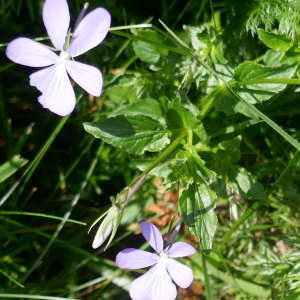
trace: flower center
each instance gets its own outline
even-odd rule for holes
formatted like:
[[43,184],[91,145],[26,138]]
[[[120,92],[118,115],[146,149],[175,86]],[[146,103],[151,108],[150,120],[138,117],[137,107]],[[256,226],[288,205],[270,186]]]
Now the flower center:
[[165,253],[160,253],[160,257],[163,259],[166,259],[170,257]]
[[70,60],[71,58],[71,57],[67,52],[63,51],[62,51],[59,56],[60,56],[60,59],[57,61],[62,62],[64,62],[66,60]]

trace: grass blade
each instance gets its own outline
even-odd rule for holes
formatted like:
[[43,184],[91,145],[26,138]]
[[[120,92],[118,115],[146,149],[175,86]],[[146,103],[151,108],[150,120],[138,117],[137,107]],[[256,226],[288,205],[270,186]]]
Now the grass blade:
[[41,217],[46,218],[59,220],[76,224],[82,225],[86,225],[86,223],[79,221],[64,218],[51,215],[38,213],[29,212],[13,211],[2,211],[1,210],[0,215],[25,215],[30,216]]
[[16,284],[22,288],[25,288],[23,285],[10,276],[2,270],[0,268],[0,273]]

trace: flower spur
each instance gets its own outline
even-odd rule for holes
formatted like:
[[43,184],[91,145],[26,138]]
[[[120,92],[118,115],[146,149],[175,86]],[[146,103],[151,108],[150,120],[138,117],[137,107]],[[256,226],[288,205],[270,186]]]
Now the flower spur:
[[79,22],[76,23],[74,33],[69,44],[70,35],[68,33],[70,18],[68,5],[66,0],[46,0],[43,7],[43,20],[48,34],[56,50],[61,51],[59,56],[45,46],[30,39],[22,37],[13,40],[7,47],[6,54],[9,59],[19,64],[32,67],[48,67],[30,75],[30,84],[37,87],[42,93],[38,100],[42,106],[59,115],[64,116],[72,112],[75,106],[76,100],[75,94],[72,86],[67,74],[69,74],[76,83],[93,96],[100,96],[103,84],[102,73],[95,67],[74,61],[73,58],[78,56],[84,53],[100,44],[107,34],[110,26],[111,20],[110,14],[103,8],[97,8],[88,14],[83,18],[79,15]]

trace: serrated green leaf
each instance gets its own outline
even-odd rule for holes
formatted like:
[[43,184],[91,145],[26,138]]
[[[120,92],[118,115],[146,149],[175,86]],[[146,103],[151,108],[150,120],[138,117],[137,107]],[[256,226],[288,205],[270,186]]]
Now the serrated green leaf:
[[241,136],[238,136],[232,140],[224,141],[218,144],[218,146],[213,149],[213,151],[217,156],[218,159],[224,163],[224,159],[227,163],[232,162],[230,163],[235,163],[239,161],[241,155],[240,150],[240,148]]
[[282,34],[276,34],[267,32],[261,29],[258,29],[257,32],[260,39],[264,44],[270,48],[271,48],[276,51],[286,51],[290,49],[293,45],[295,43],[293,40]]
[[174,130],[175,131],[179,129],[186,130],[193,130],[197,136],[201,139],[204,133],[205,133],[204,128],[201,121],[194,116],[190,111],[182,106],[180,98],[176,98],[173,102],[172,104],[172,108],[171,109],[167,111],[167,116],[168,126],[170,130]]
[[[204,49],[209,48],[211,43],[209,35],[205,26],[198,27],[194,26],[190,26],[184,25],[183,28],[186,32],[191,40],[191,42],[195,50],[198,51],[200,48],[203,52]],[[203,35],[202,33],[203,31]]]
[[212,47],[211,52],[212,61],[215,63],[227,64],[227,60],[224,58],[223,49],[223,44],[221,39],[217,41],[216,42]]
[[269,67],[279,67],[285,65],[293,65],[297,63],[300,58],[300,54],[296,52],[289,51],[285,52],[276,51],[272,50],[268,50],[264,58],[264,60],[265,64]]
[[126,100],[127,100],[130,102],[135,102],[138,100],[137,97],[137,87],[135,86],[122,87],[118,86],[110,86],[106,91],[106,93],[108,97],[111,101],[115,103],[120,104]]
[[230,187],[238,194],[243,196],[244,197],[252,200],[255,199],[260,199],[265,201],[269,201],[265,193],[261,184],[248,172],[245,169],[236,167],[231,165],[229,171],[228,175],[229,183]]
[[200,245],[203,251],[207,254],[209,254],[212,248],[213,239],[217,226],[217,217],[214,213],[214,209],[216,205],[216,194],[205,185],[199,185],[194,183],[188,187],[188,189],[183,191],[179,199],[179,207],[180,213],[183,218],[185,223],[189,228],[193,234],[197,236],[200,240]]
[[231,65],[227,64],[226,65],[220,64],[214,64],[216,73],[220,76],[219,77],[223,80],[221,80],[215,76],[216,75],[211,74],[207,82],[207,88],[206,90],[207,94],[208,94],[216,90],[221,87],[222,88],[226,88],[226,87],[223,81],[221,81],[224,80],[226,82],[231,82],[229,81],[233,80],[234,74],[234,69]]
[[8,178],[28,162],[28,160],[21,158],[20,155],[15,155],[9,160],[5,162],[0,165],[0,183],[4,181]]
[[206,60],[207,53],[211,55],[211,60],[215,63],[219,63],[224,64],[228,61],[224,58],[223,51],[223,45],[222,40],[216,33],[212,26],[203,25],[198,27],[194,26],[185,26],[183,27],[186,32],[190,38],[192,44],[198,55],[202,57]]
[[281,60],[285,54],[285,52],[276,51],[272,50],[268,50],[265,55],[264,58],[264,63],[269,67],[280,67],[281,65],[280,60],[281,62]]
[[[215,95],[219,98],[216,104],[215,105],[216,110],[230,114],[233,114],[240,113],[248,117],[258,120],[260,118],[259,117],[255,115],[249,107],[243,102],[238,100],[234,94],[226,87],[222,87],[218,93],[213,93],[214,97]],[[211,97],[210,96],[209,94],[207,98]]]
[[154,119],[160,119],[164,118],[161,107],[158,101],[150,99],[145,100],[137,102],[120,108],[116,110],[111,114],[110,113],[110,117],[118,115],[141,115],[148,116]]
[[168,166],[173,172],[174,178],[176,178],[176,181],[182,180],[180,181],[185,181],[187,182],[190,178],[191,180],[192,175],[190,171],[189,166],[187,163],[187,158],[184,154],[186,153],[183,151],[182,151],[177,154],[177,157],[179,158],[175,158],[169,161]]
[[186,144],[184,147],[192,156],[195,162],[198,166],[198,170],[199,170],[202,176],[200,177],[209,178],[215,178],[216,177],[216,173],[212,171],[205,167],[205,163],[204,162],[200,157],[195,149],[193,145]]
[[[133,41],[133,48],[137,56],[143,61],[147,63],[157,63],[159,59],[161,56],[166,57],[168,54],[168,50],[165,49],[142,41],[137,40],[139,41]],[[138,31],[138,36],[153,41],[157,43],[163,44],[164,42],[162,37],[156,31],[150,30],[142,30]]]
[[262,79],[267,79],[292,78],[296,71],[298,65],[290,66],[284,66],[276,68],[265,67],[251,61],[246,61],[238,66],[235,70],[234,78],[244,87],[237,88],[237,92],[246,102],[253,104],[262,103],[262,102],[270,99],[274,95],[285,88],[287,84],[263,83],[251,84],[247,84],[243,85],[243,83],[249,80]]
[[158,122],[148,117],[138,115],[130,116],[119,115],[115,117],[106,119],[100,122],[84,123],[84,127],[86,131],[92,134],[96,137],[102,139],[107,143],[111,144],[116,147],[118,147],[131,154],[141,155],[146,151],[155,152],[160,151],[169,144],[169,132]]
[[[215,98],[215,106],[216,110],[231,114],[241,113],[251,118],[258,119],[258,116],[254,115],[250,108],[243,102],[238,100],[236,96],[232,93],[222,80],[221,80],[212,74],[208,79],[207,86],[207,96],[201,101],[203,106],[206,101],[211,101],[211,98]],[[232,66],[228,64],[224,65],[220,64],[215,64],[215,70],[221,79],[228,83],[233,80],[234,70]]]

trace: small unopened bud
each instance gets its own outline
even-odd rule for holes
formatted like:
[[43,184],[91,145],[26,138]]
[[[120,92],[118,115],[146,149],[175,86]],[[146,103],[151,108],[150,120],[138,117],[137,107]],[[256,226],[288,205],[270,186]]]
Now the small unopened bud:
[[123,213],[123,209],[119,209],[117,206],[113,205],[109,210],[98,219],[94,223],[91,227],[90,229],[106,214],[105,218],[101,224],[95,236],[92,247],[95,249],[101,246],[111,233],[112,233],[111,237],[106,247],[109,245],[113,238],[116,232],[120,222]]
[[113,218],[109,223],[105,229],[104,230],[104,226],[105,222],[103,221],[100,226],[97,232],[94,240],[93,243],[92,247],[95,249],[101,246],[110,234],[112,232],[114,220]]
[[233,221],[238,221],[239,219],[239,213],[238,209],[237,202],[234,192],[232,190],[229,185],[226,185],[227,197],[228,195],[229,210],[231,219],[233,219]]
[[116,197],[110,197],[112,203],[112,207],[98,218],[92,225],[89,230],[90,231],[92,227],[96,224],[105,216],[106,216],[99,228],[94,239],[92,246],[95,249],[101,246],[111,233],[110,238],[105,248],[106,249],[113,239],[116,233],[120,223],[123,214],[123,210],[138,188],[143,182],[146,178],[148,174],[144,174],[132,187],[127,187],[122,191]]

